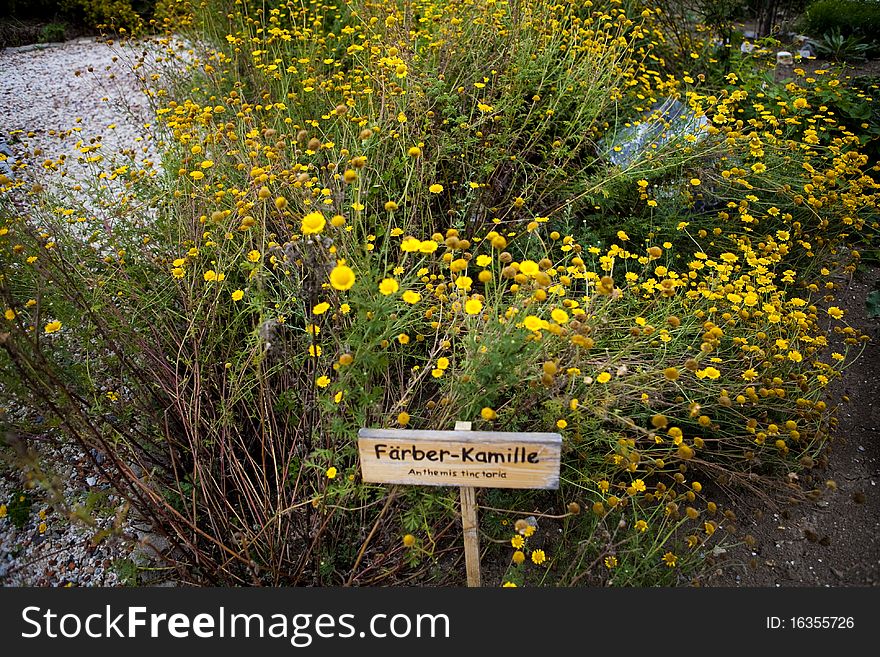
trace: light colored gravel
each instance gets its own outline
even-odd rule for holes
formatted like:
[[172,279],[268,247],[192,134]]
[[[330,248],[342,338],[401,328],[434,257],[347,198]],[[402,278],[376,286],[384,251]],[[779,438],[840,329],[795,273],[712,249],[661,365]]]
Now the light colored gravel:
[[132,70],[138,59],[144,57],[150,64],[155,62],[157,49],[153,44],[122,45],[87,39],[81,39],[43,49],[0,51],[0,130],[17,151],[16,155],[37,173],[45,159],[56,159],[63,154],[73,163],[82,155],[80,148],[98,139],[102,144],[100,151],[108,160],[121,151],[135,150],[139,162],[156,162],[156,157],[149,134],[152,115],[140,78],[151,66],[144,67],[140,73]]
[[[25,167],[14,172],[17,178],[32,182],[37,181],[60,193],[80,180],[95,180],[96,166],[108,170],[122,161],[157,172],[157,158],[151,136],[153,116],[140,77],[155,72],[162,48],[148,43],[122,46],[87,38],[43,48],[22,48],[0,51],[0,134],[14,150],[16,161]],[[49,430],[26,445],[39,456],[44,470],[53,472],[55,493],[35,485],[25,523],[14,523],[11,510],[27,484],[23,468],[0,464],[0,505],[6,504],[5,516],[0,518],[0,584],[7,586],[118,586],[118,560],[128,556],[142,534],[129,518],[119,523],[117,515],[123,501],[112,494],[111,485],[96,472],[90,456],[74,445],[52,446],[40,439],[52,436]],[[39,409],[11,408],[0,389],[0,413],[11,427],[24,417],[39,421]],[[83,155],[80,148],[99,142],[102,161],[90,167],[77,162]],[[63,154],[67,160],[70,175],[62,178],[58,171],[42,166],[46,159],[58,161]],[[72,509],[78,509],[88,517],[88,523],[70,520]],[[133,70],[140,57],[148,62],[139,71]],[[100,217],[100,206],[89,209]],[[89,197],[83,192],[77,200],[84,201]],[[6,456],[15,450],[4,449]]]

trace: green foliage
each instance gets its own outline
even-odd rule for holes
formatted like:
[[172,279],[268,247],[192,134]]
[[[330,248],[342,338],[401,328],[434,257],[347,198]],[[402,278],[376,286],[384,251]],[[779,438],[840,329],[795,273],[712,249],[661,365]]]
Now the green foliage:
[[873,46],[862,41],[860,37],[854,34],[844,36],[838,27],[834,27],[830,32],[826,32],[816,44],[817,55],[836,61],[856,61],[866,59]]
[[847,37],[853,35],[874,41],[880,40],[880,3],[870,0],[818,0],[807,7],[803,15],[800,26],[803,32],[811,36],[818,37],[836,31]]
[[129,558],[120,558],[113,561],[111,568],[117,575],[120,582],[123,586],[132,587],[138,586],[141,578],[140,573],[140,568],[134,560]]
[[880,317],[880,284],[875,284],[874,288],[867,296],[865,302],[869,319],[870,318],[876,318]]
[[81,5],[87,24],[100,28],[105,28],[117,30],[121,29],[131,31],[140,29],[143,25],[143,18],[134,8],[131,0],[77,0]]
[[[8,11],[10,17],[23,20],[50,21],[42,29],[40,41],[45,42],[62,41],[65,25],[93,28],[122,29],[131,31],[140,29],[151,19],[156,9],[157,0],[9,0]],[[164,4],[169,5],[165,12],[173,11],[172,6],[181,4],[172,0],[164,0]]]
[[[389,489],[361,481],[356,442],[359,427],[451,428],[456,420],[473,421],[478,429],[561,431],[565,440],[559,492],[486,491],[493,551],[519,584],[675,584],[700,567],[728,520],[698,480],[753,485],[817,457],[830,425],[825,389],[842,366],[827,357],[816,298],[833,288],[832,271],[851,267],[837,254],[876,228],[876,201],[854,126],[840,118],[849,96],[829,82],[772,85],[756,59],[732,58],[739,75],[672,74],[663,59],[656,13],[609,4],[591,8],[544,2],[518,6],[464,2],[431,3],[434,20],[414,21],[395,3],[245,5],[182,17],[191,45],[164,50],[178,70],[152,89],[163,174],[138,162],[133,150],[104,155],[80,133],[82,158],[58,164],[64,174],[87,171],[75,194],[6,180],[29,212],[2,216],[0,280],[4,330],[0,373],[24,404],[50,409],[65,436],[111,456],[117,489],[166,530],[192,579],[225,584],[370,584],[405,581],[444,582],[444,555],[458,546],[457,497],[449,488]],[[617,136],[643,125],[665,97],[679,98],[708,123],[700,134],[679,135],[619,167],[605,156]],[[533,513],[537,530],[514,526],[526,551],[511,557],[510,518]],[[848,111],[859,125],[868,118],[857,95]]]
[[49,23],[41,28],[40,38],[40,42],[45,43],[65,41],[66,27],[64,23]]
[[13,491],[7,504],[7,513],[9,518],[17,528],[22,529],[27,524],[30,517],[34,501],[32,492],[19,490]]

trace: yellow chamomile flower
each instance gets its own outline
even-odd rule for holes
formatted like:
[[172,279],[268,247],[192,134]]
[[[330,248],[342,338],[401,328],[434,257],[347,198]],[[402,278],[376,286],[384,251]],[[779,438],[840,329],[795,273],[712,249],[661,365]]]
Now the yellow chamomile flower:
[[379,289],[380,293],[386,296],[391,295],[398,291],[399,287],[398,283],[395,279],[391,278],[386,278],[381,281],[379,285]]
[[329,276],[331,286],[335,289],[341,291],[349,290],[354,284],[356,278],[352,269],[344,264],[339,264],[331,271]]

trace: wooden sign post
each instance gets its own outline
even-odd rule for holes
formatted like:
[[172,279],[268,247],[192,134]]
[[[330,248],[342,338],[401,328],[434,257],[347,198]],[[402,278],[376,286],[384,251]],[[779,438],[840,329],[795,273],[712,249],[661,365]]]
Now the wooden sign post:
[[460,487],[461,512],[468,586],[480,586],[478,523],[475,487],[534,489],[558,489],[561,453],[561,436],[557,433],[528,433],[471,431],[471,422],[456,422],[455,431],[388,429],[359,429],[358,444],[363,481],[373,483],[389,483]]

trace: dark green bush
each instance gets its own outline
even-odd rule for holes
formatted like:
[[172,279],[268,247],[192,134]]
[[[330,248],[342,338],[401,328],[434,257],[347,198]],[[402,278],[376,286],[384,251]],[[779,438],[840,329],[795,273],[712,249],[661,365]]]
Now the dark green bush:
[[800,26],[801,30],[811,36],[818,38],[837,29],[845,36],[853,35],[860,36],[868,40],[880,40],[880,2],[872,0],[820,0],[809,5],[805,11]]
[[65,40],[66,32],[66,26],[62,23],[53,22],[42,27],[40,34],[40,43],[60,42]]

